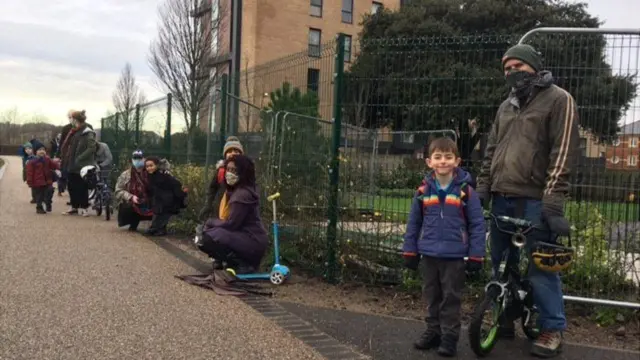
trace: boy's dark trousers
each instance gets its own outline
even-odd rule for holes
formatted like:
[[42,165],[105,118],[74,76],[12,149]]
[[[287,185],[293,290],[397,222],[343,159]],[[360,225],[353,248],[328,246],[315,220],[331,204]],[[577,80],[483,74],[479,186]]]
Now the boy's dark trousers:
[[36,187],[32,188],[32,189],[36,203],[36,209],[43,209],[43,204],[46,206],[47,210],[51,210],[52,205],[53,191],[53,187],[50,185],[46,185],[48,186]]
[[425,319],[427,326],[427,331],[437,334],[457,342],[460,336],[461,320],[461,301],[464,289],[465,281],[465,263],[463,259],[452,259],[438,258],[423,256],[420,263],[420,270],[423,281],[423,295],[427,305],[427,315]]

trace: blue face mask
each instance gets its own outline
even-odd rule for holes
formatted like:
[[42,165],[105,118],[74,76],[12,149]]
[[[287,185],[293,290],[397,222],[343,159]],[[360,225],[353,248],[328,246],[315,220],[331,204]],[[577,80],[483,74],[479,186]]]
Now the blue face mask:
[[144,160],[142,159],[132,159],[132,165],[137,169],[139,169],[143,167],[144,165]]

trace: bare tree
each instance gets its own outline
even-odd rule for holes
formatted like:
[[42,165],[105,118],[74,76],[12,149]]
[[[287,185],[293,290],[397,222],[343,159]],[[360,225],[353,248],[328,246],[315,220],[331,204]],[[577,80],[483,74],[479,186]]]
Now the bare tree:
[[21,116],[16,106],[5,110],[0,115],[0,144],[12,144],[16,141],[16,137],[19,133],[20,129]]
[[[119,114],[118,123],[118,127],[123,130],[123,135],[126,143],[130,140],[135,130],[135,117],[136,105],[146,102],[146,97],[143,91],[139,88],[132,70],[130,63],[126,63],[122,71],[112,96],[112,101],[117,113]],[[139,128],[142,130],[144,118],[140,113],[139,124]]]
[[217,72],[210,68],[209,63],[217,54],[218,49],[214,48],[212,39],[222,31],[222,16],[217,15],[226,13],[220,6],[219,0],[212,0],[213,9],[211,16],[206,16],[199,19],[193,16],[198,10],[197,6],[200,1],[190,0],[166,0],[159,8],[160,23],[157,37],[150,46],[149,59],[150,67],[157,77],[162,88],[173,95],[177,110],[182,112],[184,116],[187,139],[187,160],[193,152],[193,139],[199,124],[198,118],[201,109],[207,108],[207,100],[211,91],[217,80]]

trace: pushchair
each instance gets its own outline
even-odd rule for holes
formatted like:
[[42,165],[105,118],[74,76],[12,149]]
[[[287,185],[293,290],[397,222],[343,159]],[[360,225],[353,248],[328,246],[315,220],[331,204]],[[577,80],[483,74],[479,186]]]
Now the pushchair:
[[111,191],[109,187],[109,181],[110,169],[101,170],[98,166],[91,165],[89,166],[85,166],[81,171],[81,176],[87,183],[89,191],[89,200],[92,205],[91,207],[96,211],[97,216],[102,216],[103,212],[106,220],[109,221],[113,212],[112,203]]

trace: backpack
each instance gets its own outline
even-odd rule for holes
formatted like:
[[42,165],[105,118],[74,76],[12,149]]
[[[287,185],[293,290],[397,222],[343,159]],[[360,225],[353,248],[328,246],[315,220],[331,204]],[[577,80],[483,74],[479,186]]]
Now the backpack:
[[[472,190],[472,188],[467,182],[463,182],[460,187],[461,189],[460,194],[461,206],[459,207],[461,214],[461,216],[466,224],[464,225],[468,224],[465,208],[466,208],[466,200],[468,196]],[[430,189],[430,185],[428,181],[423,180],[422,185],[418,187],[418,191],[421,195],[422,198],[425,194],[428,194]],[[424,209],[421,205],[421,211]]]

